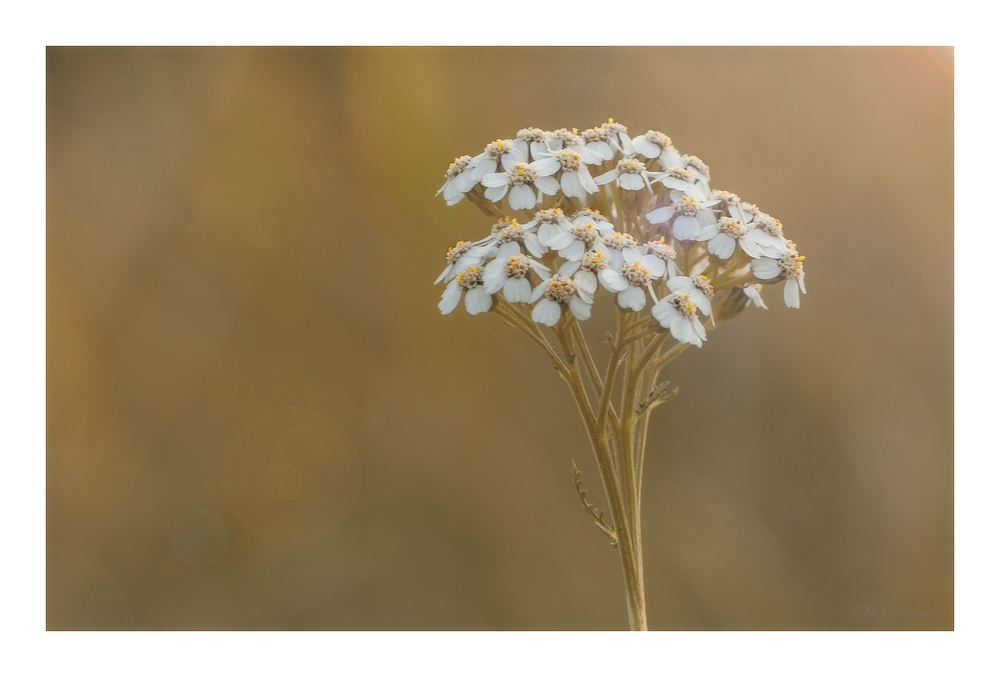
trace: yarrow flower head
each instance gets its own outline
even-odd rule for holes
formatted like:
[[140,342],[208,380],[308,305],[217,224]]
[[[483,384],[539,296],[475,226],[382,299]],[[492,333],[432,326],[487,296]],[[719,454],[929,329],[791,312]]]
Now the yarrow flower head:
[[595,182],[599,185],[615,182],[621,190],[638,191],[647,187],[652,194],[651,180],[656,180],[660,174],[647,171],[646,166],[643,162],[633,158],[622,158],[614,169],[596,178]]
[[[631,627],[646,629],[641,568],[636,561],[641,468],[649,413],[677,391],[658,379],[662,368],[691,346],[703,347],[710,332],[750,308],[766,309],[764,286],[782,282],[785,305],[798,309],[805,289],[804,257],[787,237],[781,222],[733,193],[712,188],[709,166],[697,156],[679,152],[668,135],[654,129],[633,137],[623,125],[611,120],[580,132],[576,129],[521,128],[512,139],[497,139],[476,156],[460,155],[448,167],[439,193],[450,207],[466,199],[491,218],[477,239],[459,241],[445,252],[445,267],[435,281],[445,285],[437,308],[446,315],[462,304],[470,315],[493,313],[540,348],[571,391],[594,448],[613,518],[610,524],[586,497],[581,472],[575,478],[583,507],[620,553],[627,586]],[[612,314],[615,331],[605,333],[609,357],[599,365],[582,324],[600,322]],[[593,312],[602,297],[608,311]]]
[[450,164],[439,192],[450,206],[466,199],[498,219],[481,239],[459,242],[447,251],[445,268],[436,280],[446,285],[441,310],[449,313],[464,297],[470,314],[492,310],[507,314],[523,304],[534,306],[525,321],[554,327],[569,316],[578,321],[590,319],[590,307],[603,294],[613,294],[620,312],[642,313],[653,299],[651,321],[674,340],[697,346],[706,341],[701,317],[714,327],[715,307],[725,304],[724,320],[735,316],[747,305],[766,308],[760,285],[783,282],[786,306],[798,308],[805,289],[803,258],[786,236],[781,222],[733,193],[712,188],[710,168],[700,157],[678,151],[670,137],[655,129],[631,136],[625,126],[612,119],[584,130],[526,127],[488,144],[478,156],[460,155]]

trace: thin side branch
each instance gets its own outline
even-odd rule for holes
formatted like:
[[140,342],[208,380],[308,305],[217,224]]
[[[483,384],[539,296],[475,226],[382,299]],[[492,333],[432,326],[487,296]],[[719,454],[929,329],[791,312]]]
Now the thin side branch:
[[583,483],[582,474],[573,460],[574,482],[581,502],[585,510],[594,520],[597,526],[607,535],[611,542],[612,547],[617,549],[618,545],[618,538],[614,528],[605,521],[603,517],[603,512],[587,500],[587,490],[583,489]]

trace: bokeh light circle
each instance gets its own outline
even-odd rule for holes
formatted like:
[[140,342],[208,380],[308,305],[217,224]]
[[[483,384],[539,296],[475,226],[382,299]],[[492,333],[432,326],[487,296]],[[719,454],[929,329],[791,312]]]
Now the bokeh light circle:
[[215,512],[206,508],[191,508],[180,513],[175,519],[171,528],[170,541],[173,552],[183,563],[196,567],[204,567],[216,563],[223,555],[228,547],[229,531],[223,519]]
[[315,542],[332,534],[350,515],[360,493],[361,470],[359,458],[347,435],[333,420],[311,409],[295,407],[283,407],[267,411],[255,417],[243,427],[230,444],[225,463],[224,489],[230,506],[239,521],[256,536],[273,543],[292,545]]

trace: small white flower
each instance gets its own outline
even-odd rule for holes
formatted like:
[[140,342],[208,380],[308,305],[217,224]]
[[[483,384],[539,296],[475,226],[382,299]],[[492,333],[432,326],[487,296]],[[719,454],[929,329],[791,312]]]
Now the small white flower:
[[546,154],[550,152],[551,133],[537,128],[527,128],[519,131],[514,142],[515,146],[525,158],[529,158],[536,161],[543,158]]
[[529,302],[537,302],[532,313],[532,320],[536,323],[552,327],[559,321],[564,307],[568,307],[571,313],[579,320],[583,321],[590,318],[593,297],[579,286],[571,278],[561,274],[557,274],[536,286],[531,295]]
[[758,279],[767,280],[782,276],[785,280],[784,292],[783,296],[787,307],[792,308],[800,308],[800,302],[799,293],[806,294],[804,278],[804,256],[800,256],[792,241],[788,241],[789,252],[778,259],[764,258],[757,259],[751,262],[751,268],[754,274]]
[[571,277],[580,289],[592,295],[598,290],[598,274],[609,266],[609,258],[603,249],[597,249],[585,253],[579,261],[567,261],[560,268],[558,272],[567,277]]
[[446,287],[438,306],[442,314],[448,314],[456,308],[464,291],[465,295],[465,306],[468,313],[474,315],[490,310],[492,303],[492,296],[488,293],[483,285],[484,266],[476,264],[459,271]]
[[508,170],[517,162],[527,162],[528,158],[517,148],[513,140],[498,140],[487,145],[482,153],[473,158],[469,165],[472,171],[472,177],[477,184],[485,176],[496,171],[499,162],[504,171]]
[[660,237],[657,241],[648,241],[645,245],[649,254],[653,255],[665,262],[668,277],[672,278],[680,275],[680,271],[676,264],[676,253],[672,246],[666,243],[664,237]]
[[779,258],[789,252],[787,240],[784,236],[782,224],[776,219],[758,209],[754,209],[753,223],[756,227],[749,232],[749,236],[761,249],[763,255],[773,258]]
[[576,152],[580,154],[582,160],[587,164],[602,164],[603,158],[598,154],[588,148],[584,139],[576,133],[577,129],[569,130],[564,128],[552,132],[549,144],[552,151],[568,150]]
[[477,182],[473,177],[474,172],[470,165],[472,158],[466,155],[455,159],[448,169],[445,175],[446,180],[444,184],[435,195],[443,193],[448,206],[453,206],[463,199],[465,194],[475,186]]
[[540,241],[535,229],[537,224],[534,220],[521,226],[516,219],[512,220],[505,218],[494,224],[491,235],[477,244],[470,252],[471,255],[487,258],[496,255],[496,249],[506,243],[523,243],[528,252],[535,256],[543,256],[548,250]]
[[554,173],[555,169],[547,174],[549,167],[543,167],[541,172],[537,169],[538,162],[530,164],[519,162],[512,165],[507,172],[488,174],[482,178],[481,183],[488,188],[484,193],[486,198],[494,202],[501,201],[510,189],[509,203],[512,210],[531,209],[540,198],[536,197],[533,187],[537,187],[540,192],[550,196],[558,193],[559,182],[548,174]]
[[573,223],[582,225],[591,224],[598,228],[604,237],[614,231],[614,227],[600,211],[589,208],[582,208],[573,214],[571,218]]
[[619,123],[615,123],[613,119],[609,118],[608,122],[601,126],[609,132],[609,143],[615,152],[619,153],[627,157],[631,157],[635,152],[633,144],[626,127]]
[[562,209],[557,208],[538,210],[532,220],[525,224],[525,229],[537,228],[537,235],[542,246],[554,237],[567,230],[572,226],[572,222],[566,218]]
[[571,225],[568,230],[559,233],[543,243],[551,249],[557,251],[562,258],[572,261],[578,261],[588,249],[604,250],[603,233],[608,232],[613,232],[613,226],[606,221],[599,221],[595,219],[584,219]]
[[609,143],[611,138],[611,132],[606,126],[601,126],[585,130],[580,134],[587,148],[606,162],[614,159],[615,152]]
[[657,177],[653,182],[658,182],[668,188],[683,193],[700,201],[705,201],[709,199],[710,193],[707,189],[707,184],[702,184],[691,171],[679,166],[668,167],[664,172],[657,173]]
[[671,292],[687,294],[691,302],[706,316],[714,321],[711,300],[714,295],[714,289],[705,276],[700,275],[692,277],[680,276],[667,280],[667,287]]
[[603,241],[608,250],[611,267],[616,270],[620,269],[625,261],[623,253],[626,249],[636,249],[640,247],[640,243],[631,235],[627,233],[617,232],[612,232],[603,236]]
[[646,214],[646,219],[650,224],[657,225],[666,223],[675,217],[673,224],[673,237],[678,240],[685,241],[696,240],[701,232],[702,227],[716,222],[716,215],[710,208],[719,202],[715,199],[708,200],[703,202],[688,195],[680,195],[677,199],[665,207],[658,208]]
[[708,252],[726,261],[733,255],[738,244],[748,256],[756,259],[763,255],[763,251],[753,238],[748,235],[752,232],[753,225],[748,226],[740,220],[730,217],[723,217],[716,223],[703,227],[698,238],[699,241],[708,241]]
[[600,282],[606,289],[617,294],[618,303],[621,308],[628,308],[634,311],[641,311],[646,305],[646,289],[652,294],[652,282],[662,277],[667,267],[663,260],[652,254],[644,254],[640,248],[628,248],[623,251],[624,262],[619,271],[608,267],[599,273]]
[[505,299],[513,303],[527,303],[531,295],[532,288],[528,278],[529,272],[533,270],[543,280],[547,280],[551,275],[549,270],[541,263],[521,253],[520,245],[516,242],[507,242],[499,247],[496,258],[486,265],[483,275],[483,283],[486,293],[493,294],[502,290]]
[[696,180],[704,183],[706,190],[710,179],[710,170],[706,163],[696,156],[690,155],[682,155],[680,166],[688,170],[694,176]]
[[706,330],[697,316],[698,306],[687,292],[674,292],[656,303],[651,310],[651,314],[661,326],[668,330],[675,339],[682,343],[687,343],[700,347],[707,338]]
[[659,173],[647,171],[645,164],[635,158],[627,158],[618,161],[616,168],[595,178],[595,182],[599,185],[603,185],[616,181],[618,186],[623,190],[638,191],[646,187],[652,193],[651,180],[656,181],[660,177]]
[[560,183],[564,194],[568,197],[585,199],[588,194],[596,193],[599,189],[578,151],[564,149],[560,151],[555,151],[532,164],[539,173],[549,172],[553,173],[561,169],[562,171]]
[[635,152],[649,159],[659,159],[662,167],[684,166],[682,157],[672,144],[670,137],[658,131],[650,130],[645,134],[635,137],[632,141]]
[[483,257],[477,252],[472,251],[474,248],[474,243],[465,241],[458,241],[455,246],[449,248],[445,255],[447,263],[446,267],[433,284],[437,284],[443,281],[450,281],[455,275],[457,271],[480,263]]

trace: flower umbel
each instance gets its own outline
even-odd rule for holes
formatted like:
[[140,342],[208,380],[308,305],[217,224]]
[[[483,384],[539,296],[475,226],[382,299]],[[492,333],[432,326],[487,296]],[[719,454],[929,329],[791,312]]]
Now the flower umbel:
[[[611,120],[586,130],[523,128],[511,139],[494,140],[479,155],[456,157],[446,171],[441,193],[449,207],[466,199],[497,220],[478,240],[460,241],[446,251],[446,266],[435,282],[446,283],[438,308],[448,315],[463,301],[468,314],[494,313],[541,348],[574,397],[594,451],[611,514],[610,522],[580,493],[584,507],[621,556],[631,628],[647,629],[639,520],[641,477],[650,413],[677,391],[658,381],[661,370],[690,346],[703,347],[710,331],[741,314],[747,306],[766,310],[762,286],[782,282],[785,305],[797,309],[805,289],[804,257],[786,236],[781,222],[731,192],[711,189],[709,166],[697,156],[679,153],[670,137],[654,129],[632,137],[624,125]],[[613,299],[614,331],[605,335],[610,354],[604,366],[599,366],[582,326],[608,316],[593,310],[602,295]]]

